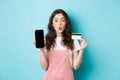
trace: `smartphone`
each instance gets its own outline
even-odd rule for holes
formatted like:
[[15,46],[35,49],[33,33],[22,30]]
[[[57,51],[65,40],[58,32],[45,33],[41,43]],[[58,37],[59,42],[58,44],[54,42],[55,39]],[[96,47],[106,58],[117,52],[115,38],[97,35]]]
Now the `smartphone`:
[[35,30],[35,34],[36,44],[36,48],[43,48],[44,46],[44,30]]
[[72,33],[72,39],[81,39],[82,35],[81,33]]

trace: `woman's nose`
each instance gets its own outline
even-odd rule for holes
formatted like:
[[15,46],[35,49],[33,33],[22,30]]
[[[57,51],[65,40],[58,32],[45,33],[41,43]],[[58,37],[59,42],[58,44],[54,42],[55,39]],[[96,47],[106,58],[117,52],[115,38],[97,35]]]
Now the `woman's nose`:
[[61,21],[60,22],[59,20],[58,25],[61,26]]

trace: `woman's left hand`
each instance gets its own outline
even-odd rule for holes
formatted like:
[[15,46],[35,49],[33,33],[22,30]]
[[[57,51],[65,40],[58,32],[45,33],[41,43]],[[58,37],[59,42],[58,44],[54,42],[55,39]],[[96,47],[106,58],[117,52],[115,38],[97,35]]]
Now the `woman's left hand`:
[[80,40],[81,43],[80,50],[82,50],[87,47],[87,41],[82,38]]

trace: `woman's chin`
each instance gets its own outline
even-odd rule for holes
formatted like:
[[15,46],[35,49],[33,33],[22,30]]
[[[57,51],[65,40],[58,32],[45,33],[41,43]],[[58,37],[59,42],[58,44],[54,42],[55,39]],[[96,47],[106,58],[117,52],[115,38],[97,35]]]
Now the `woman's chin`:
[[63,34],[61,33],[64,31],[60,30],[56,32],[59,34]]

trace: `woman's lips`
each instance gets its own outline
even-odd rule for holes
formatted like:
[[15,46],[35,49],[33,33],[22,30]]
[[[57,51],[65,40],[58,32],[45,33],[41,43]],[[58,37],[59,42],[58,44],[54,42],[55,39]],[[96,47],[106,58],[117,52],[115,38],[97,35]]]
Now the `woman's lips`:
[[62,30],[62,27],[59,27],[59,30]]

